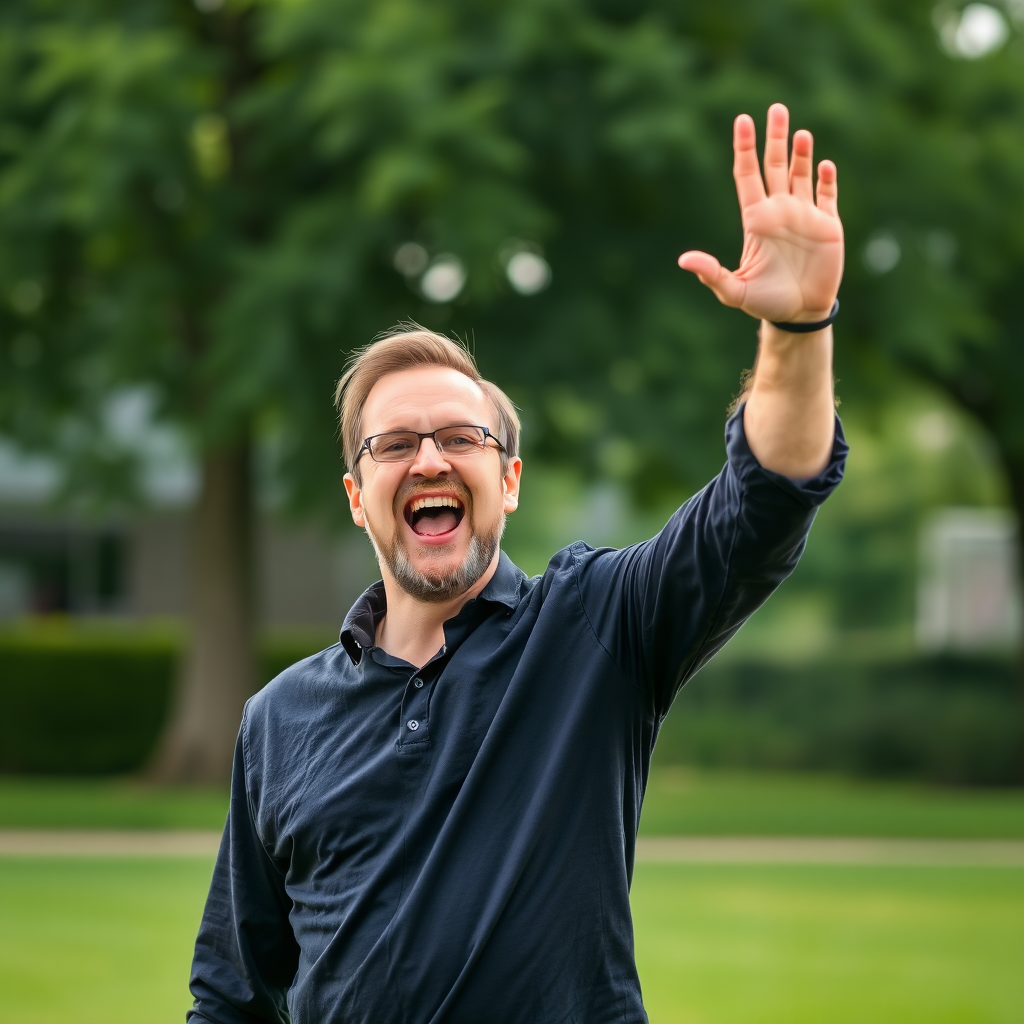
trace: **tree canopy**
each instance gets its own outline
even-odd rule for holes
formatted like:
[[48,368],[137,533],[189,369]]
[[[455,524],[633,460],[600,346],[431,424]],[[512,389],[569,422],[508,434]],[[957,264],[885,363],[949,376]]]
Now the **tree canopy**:
[[[298,489],[315,488],[335,451],[325,394],[347,351],[398,319],[415,317],[474,337],[484,367],[513,389],[536,428],[531,441],[547,456],[569,455],[637,485],[664,474],[697,486],[714,464],[722,408],[752,352],[752,324],[715,304],[673,266],[677,251],[695,245],[734,258],[740,234],[729,172],[729,121],[739,109],[761,116],[769,101],[781,98],[816,135],[818,153],[838,161],[850,256],[843,292],[840,353],[888,354],[945,387],[1016,449],[1024,443],[1008,391],[1013,382],[1013,285],[1022,256],[1019,40],[978,62],[945,54],[930,4],[781,0],[768,4],[585,3],[567,0],[500,5],[464,0],[429,5],[323,0],[185,5],[164,0],[66,5],[25,0],[5,6],[0,193],[0,273],[5,291],[3,426],[21,439],[53,438],[54,411],[98,418],[111,388],[145,381],[155,389],[161,413],[187,426],[202,445],[240,428],[280,429],[289,440],[283,470]],[[396,271],[394,255],[407,241],[422,246],[428,260],[452,253],[466,271],[465,287],[452,304],[423,301],[416,254]],[[510,287],[502,264],[515,249],[542,252],[554,271],[550,288],[522,297]]]
[[[402,318],[457,332],[473,343],[484,372],[506,387],[524,410],[527,453],[619,479],[640,498],[701,485],[720,464],[723,412],[753,356],[755,324],[716,302],[674,264],[682,249],[701,248],[735,266],[741,233],[731,178],[730,123],[741,110],[762,121],[769,102],[782,100],[837,166],[849,255],[837,332],[841,391],[882,394],[896,365],[942,388],[982,423],[997,444],[1019,509],[1024,506],[1024,417],[1016,393],[1022,367],[1015,286],[1024,265],[1024,43],[1016,35],[980,59],[958,41],[963,12],[914,0],[780,0],[734,3],[596,0],[436,0],[132,0],[7,0],[0,18],[0,429],[22,443],[63,455],[74,487],[124,493],[132,479],[133,447],[108,429],[110,396],[143,386],[156,416],[185,430],[204,470],[199,519],[227,493],[211,543],[218,550],[251,503],[250,451],[259,438],[275,438],[276,472],[297,504],[340,506],[340,469],[329,393],[348,352]],[[227,604],[243,600],[245,545],[228,569]]]

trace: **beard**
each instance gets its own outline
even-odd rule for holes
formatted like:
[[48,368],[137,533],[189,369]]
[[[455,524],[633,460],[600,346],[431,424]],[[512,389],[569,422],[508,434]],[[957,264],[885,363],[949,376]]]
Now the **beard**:
[[461,596],[479,580],[490,564],[498,548],[505,525],[506,517],[504,512],[494,528],[485,534],[478,533],[474,530],[465,559],[456,567],[435,572],[418,570],[412,565],[401,533],[397,532],[389,542],[380,541],[374,535],[367,521],[366,531],[374,548],[379,564],[387,569],[400,587],[415,599],[431,603],[443,603]]

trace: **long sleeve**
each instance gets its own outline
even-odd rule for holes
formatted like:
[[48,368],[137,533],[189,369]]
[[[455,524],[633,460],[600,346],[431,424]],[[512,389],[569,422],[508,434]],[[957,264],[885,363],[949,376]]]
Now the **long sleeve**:
[[666,713],[680,687],[735,634],[739,627],[793,570],[803,550],[817,507],[841,481],[847,447],[838,418],[830,463],[817,477],[797,483],[759,466],[744,435],[742,406],[726,425],[727,463],[717,477],[673,514],[666,526],[653,539],[621,550],[596,549],[578,543],[573,549],[581,599],[597,638],[631,681],[647,692],[659,717]]
[[195,949],[190,986],[196,1002],[185,1018],[192,1024],[236,1024],[258,1022],[284,1024],[290,1020],[285,997],[296,973],[299,952],[289,920],[291,902],[284,888],[286,865],[277,863],[267,851],[255,827],[246,769],[246,719],[245,715],[235,750],[229,813]]

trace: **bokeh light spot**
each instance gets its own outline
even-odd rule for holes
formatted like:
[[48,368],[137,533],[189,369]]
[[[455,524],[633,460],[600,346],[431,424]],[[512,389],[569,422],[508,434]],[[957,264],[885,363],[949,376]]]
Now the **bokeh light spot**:
[[429,260],[429,256],[426,249],[418,243],[410,241],[400,245],[395,252],[393,258],[393,265],[398,272],[407,277],[415,277],[422,273],[427,267]]
[[538,254],[527,251],[520,251],[511,256],[506,267],[506,274],[511,285],[519,294],[528,296],[538,293],[548,286],[552,277],[550,265]]
[[451,254],[441,254],[433,262],[422,278],[420,285],[424,295],[430,302],[443,303],[451,301],[460,294],[465,284],[466,274],[463,264],[457,257]]
[[901,255],[901,249],[899,243],[893,235],[887,232],[879,232],[872,237],[865,247],[863,254],[864,263],[868,270],[875,274],[882,275],[892,271],[900,261]]
[[936,12],[936,22],[942,47],[952,56],[972,60],[984,57],[1002,47],[1009,37],[1009,27],[1005,16],[999,9],[987,3],[970,3],[960,12],[939,7]]

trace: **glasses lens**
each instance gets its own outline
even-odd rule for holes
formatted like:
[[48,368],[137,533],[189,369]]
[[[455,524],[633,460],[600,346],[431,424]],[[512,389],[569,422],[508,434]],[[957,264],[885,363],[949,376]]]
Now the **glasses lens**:
[[473,426],[457,426],[438,430],[435,435],[438,443],[445,455],[460,455],[477,451],[486,444],[486,435],[481,428]]
[[419,447],[419,437],[413,432],[390,432],[373,437],[370,441],[369,450],[372,458],[379,462],[398,462],[414,459]]

